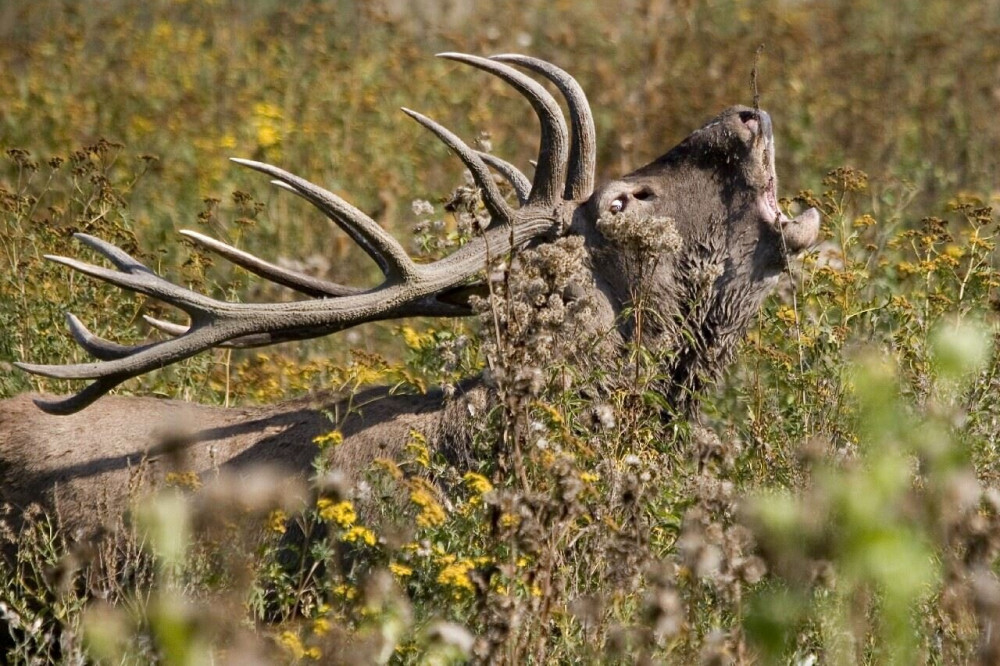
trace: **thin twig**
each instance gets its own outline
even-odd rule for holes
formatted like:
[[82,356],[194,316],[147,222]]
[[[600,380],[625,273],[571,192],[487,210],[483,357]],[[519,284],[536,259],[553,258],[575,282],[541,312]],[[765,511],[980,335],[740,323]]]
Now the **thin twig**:
[[755,50],[753,64],[750,75],[750,89],[752,94],[753,104],[753,108],[755,112],[759,112],[760,108],[759,104],[760,98],[757,82],[758,78],[758,67],[760,58],[765,48],[765,44],[761,43]]

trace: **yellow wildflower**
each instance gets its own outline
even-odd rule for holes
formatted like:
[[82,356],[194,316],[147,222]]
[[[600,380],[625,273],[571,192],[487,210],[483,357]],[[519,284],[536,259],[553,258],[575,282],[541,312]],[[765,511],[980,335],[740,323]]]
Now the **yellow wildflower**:
[[270,123],[265,122],[260,124],[257,129],[257,141],[259,146],[263,148],[268,148],[277,144],[280,140],[280,136],[276,127]]
[[346,600],[352,600],[356,597],[357,591],[355,588],[347,584],[342,583],[334,587],[332,591],[337,596]]
[[325,434],[314,437],[312,441],[322,450],[329,448],[334,448],[343,443],[343,434],[338,430],[333,430]]
[[794,325],[797,319],[797,312],[791,307],[783,304],[778,310],[776,314],[778,319],[786,325]]
[[165,483],[169,486],[185,489],[196,490],[200,488],[202,483],[196,472],[192,471],[185,472],[170,472],[165,475]]
[[173,39],[174,31],[172,25],[167,21],[158,21],[153,25],[152,34],[154,38],[164,41],[169,41]]
[[284,534],[286,531],[286,524],[288,517],[284,511],[280,509],[276,509],[269,514],[267,522],[270,530],[279,534]]
[[376,542],[376,535],[369,529],[362,526],[354,526],[344,535],[343,540],[354,543],[352,542],[362,541],[370,546],[374,546]]
[[565,424],[565,420],[563,416],[556,407],[541,402],[537,402],[533,405],[538,408],[546,414],[554,425],[561,426]]
[[294,659],[299,660],[304,658],[313,659],[319,659],[321,655],[319,649],[315,647],[307,648],[304,647],[298,635],[290,631],[285,631],[280,635],[278,640],[280,644],[290,652]]
[[391,562],[389,565],[389,570],[398,577],[403,578],[407,577],[413,574],[413,570],[411,567],[395,562]]
[[348,500],[335,503],[331,500],[327,498],[320,498],[317,502],[318,513],[321,519],[327,522],[333,522],[345,529],[352,527],[357,519],[352,503]]
[[312,629],[313,634],[320,636],[327,634],[331,627],[330,621],[325,617],[319,617],[313,620]]
[[470,487],[474,492],[481,496],[482,495],[493,490],[493,487],[490,481],[482,475],[472,472],[467,472],[463,477],[463,479]]
[[861,229],[866,228],[872,226],[876,224],[876,220],[869,214],[865,214],[853,220],[852,227],[856,229]]
[[259,102],[254,105],[254,114],[259,117],[274,119],[282,119],[282,112],[280,108],[273,104],[265,102]]
[[965,254],[965,250],[961,246],[954,244],[950,244],[945,247],[944,252],[945,255],[955,259],[961,259]]
[[500,518],[500,523],[501,527],[508,528],[516,527],[521,521],[520,517],[514,514],[508,513],[503,513]]
[[447,565],[442,569],[437,578],[437,583],[451,587],[460,592],[474,592],[475,588],[467,573],[473,568],[473,563],[468,560],[463,560]]
[[410,501],[422,509],[415,520],[420,527],[434,527],[443,524],[446,519],[446,514],[434,495],[433,490],[429,483],[422,479],[414,479],[411,483]]
[[371,465],[375,468],[381,468],[390,476],[395,480],[399,480],[403,478],[403,474],[396,463],[392,460],[387,458],[376,458]]
[[414,459],[416,463],[425,468],[430,467],[430,453],[427,444],[426,437],[420,432],[412,429],[409,434],[409,438],[406,447],[408,451],[414,454]]
[[403,326],[400,330],[405,344],[408,348],[416,350],[421,348],[421,336],[411,327],[407,326]]
[[581,480],[587,483],[594,483],[600,480],[600,478],[598,474],[591,472],[583,472],[579,475]]

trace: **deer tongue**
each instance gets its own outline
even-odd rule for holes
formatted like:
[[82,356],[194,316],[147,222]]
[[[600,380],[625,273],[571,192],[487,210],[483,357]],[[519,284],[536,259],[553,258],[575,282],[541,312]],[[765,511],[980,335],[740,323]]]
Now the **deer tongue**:
[[820,214],[816,208],[810,208],[794,218],[789,218],[780,212],[776,225],[783,238],[785,249],[791,254],[795,254],[804,250],[817,242],[820,228]]

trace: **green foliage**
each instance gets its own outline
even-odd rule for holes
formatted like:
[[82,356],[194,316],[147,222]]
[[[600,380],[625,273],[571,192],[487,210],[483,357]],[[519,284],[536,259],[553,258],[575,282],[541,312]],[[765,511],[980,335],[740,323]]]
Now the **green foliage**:
[[371,285],[375,272],[315,212],[225,164],[230,153],[274,161],[348,196],[403,238],[426,257],[444,254],[463,242],[475,200],[441,198],[459,174],[442,150],[389,110],[404,104],[425,110],[466,137],[480,133],[501,154],[527,159],[537,130],[502,86],[429,57],[435,50],[528,51],[572,69],[588,91],[597,116],[601,170],[620,173],[654,158],[689,129],[728,104],[748,101],[749,54],[766,41],[759,84],[778,131],[778,170],[797,195],[782,204],[820,207],[826,241],[788,273],[719,389],[703,398],[703,423],[661,421],[654,390],[656,361],[643,351],[604,373],[630,378],[623,386],[563,363],[539,364],[521,345],[467,325],[388,324],[263,354],[216,351],[128,383],[122,389],[222,404],[271,402],[318,387],[346,391],[377,382],[419,392],[478,372],[495,350],[514,350],[492,369],[504,401],[477,421],[477,470],[465,470],[433,455],[426,433],[412,432],[407,462],[379,461],[356,488],[325,465],[323,453],[342,441],[335,425],[319,440],[313,486],[293,489],[266,475],[210,483],[179,473],[165,492],[137,508],[133,536],[85,550],[33,509],[21,535],[0,524],[0,543],[20,545],[16,559],[0,563],[0,616],[17,638],[9,660],[198,663],[224,655],[234,661],[456,663],[472,655],[510,662],[924,663],[996,662],[1000,649],[988,627],[1000,620],[1000,584],[995,575],[1000,529],[996,331],[996,169],[1000,138],[996,116],[997,19],[987,3],[907,2],[907,11],[872,0],[646,3],[624,12],[610,3],[497,3],[504,27],[482,18],[390,3],[78,2],[8,2],[0,16],[0,311],[0,396],[69,388],[12,371],[11,361],[62,362],[83,360],[62,324],[67,309],[104,337],[135,344],[151,335],[139,315],[170,316],[161,306],[75,276],[42,255],[91,256],[69,237],[79,231],[111,241],[182,283],[227,299],[273,300],[285,296],[175,240],[174,228],[193,225],[268,259],[295,260],[332,281]]

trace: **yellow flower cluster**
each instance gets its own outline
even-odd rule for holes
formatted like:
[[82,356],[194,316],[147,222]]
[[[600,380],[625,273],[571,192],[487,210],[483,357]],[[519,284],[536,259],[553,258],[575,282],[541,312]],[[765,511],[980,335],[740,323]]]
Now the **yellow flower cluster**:
[[322,656],[319,649],[315,647],[306,648],[297,634],[291,631],[286,631],[281,633],[278,639],[279,644],[287,650],[295,660],[300,660],[305,658],[317,660]]
[[372,467],[376,469],[381,469],[384,471],[395,480],[400,480],[403,478],[403,474],[396,462],[387,458],[376,458],[372,463]]
[[510,528],[515,527],[520,524],[521,520],[519,516],[515,514],[509,513],[503,513],[499,520],[501,527],[506,528]]
[[183,489],[196,490],[202,486],[202,482],[196,472],[191,471],[185,472],[170,472],[165,475],[165,483],[169,486]]
[[344,535],[343,540],[348,542],[352,542],[362,541],[370,546],[374,546],[376,542],[376,535],[369,529],[362,526],[354,526]]
[[265,102],[259,102],[254,105],[254,114],[260,117],[278,120],[282,119],[282,110],[275,105]]
[[411,567],[395,562],[391,562],[389,565],[389,571],[399,578],[404,578],[413,574],[413,570]]
[[445,511],[436,498],[433,488],[427,481],[417,478],[410,481],[410,501],[417,505],[421,510],[416,519],[418,526],[425,527],[435,527],[444,523],[446,519]]
[[284,534],[286,531],[286,524],[288,517],[284,511],[280,509],[276,509],[270,513],[267,520],[268,528],[271,531],[280,534]]
[[436,579],[439,584],[452,588],[454,592],[454,598],[459,599],[464,593],[475,592],[476,589],[468,573],[478,567],[490,563],[491,559],[485,556],[470,558],[457,559],[454,555],[446,554],[437,559],[443,566]]
[[789,326],[796,324],[798,318],[795,310],[791,307],[787,305],[781,305],[778,309],[776,313],[777,318],[783,323]]
[[345,583],[342,583],[335,586],[332,590],[333,594],[338,597],[349,601],[354,599],[357,594],[357,589]]
[[422,467],[427,468],[430,466],[430,454],[426,438],[423,434],[415,430],[411,430],[409,434],[409,439],[406,446],[407,450],[414,455],[414,461]]
[[877,222],[873,216],[869,214],[863,214],[855,219],[852,223],[852,227],[855,229],[864,229],[877,224]]
[[321,636],[329,632],[331,624],[328,618],[324,617],[319,617],[313,620],[312,629],[314,635]]
[[331,500],[327,498],[320,498],[317,502],[317,507],[318,513],[321,519],[327,522],[333,522],[345,529],[351,528],[357,520],[357,517],[352,503],[348,500],[335,503]]
[[280,109],[275,105],[261,102],[254,106],[254,124],[256,128],[257,139],[258,145],[262,148],[269,148],[277,144],[281,141],[281,133],[279,125],[282,119],[282,114]]
[[595,483],[600,480],[600,476],[598,474],[591,472],[580,472],[580,478],[583,482],[588,483]]
[[429,330],[424,333],[419,333],[411,327],[407,326],[401,326],[400,331],[405,344],[409,349],[417,351],[424,349],[434,343],[434,333],[433,329]]
[[478,495],[481,496],[493,490],[493,487],[490,481],[484,476],[474,472],[467,472],[463,477],[464,482]]
[[327,433],[314,437],[312,441],[322,450],[336,447],[343,443],[343,434],[338,430],[334,430]]
[[448,565],[442,569],[437,578],[438,583],[455,589],[458,593],[463,592],[474,592],[475,588],[467,573],[474,568],[474,564],[468,560],[461,560]]

